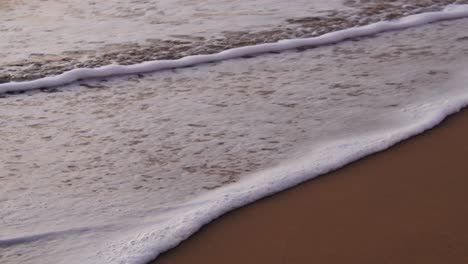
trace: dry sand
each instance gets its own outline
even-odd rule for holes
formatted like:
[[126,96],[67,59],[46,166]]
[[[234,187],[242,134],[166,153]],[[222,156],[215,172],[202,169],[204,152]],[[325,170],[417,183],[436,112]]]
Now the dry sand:
[[399,144],[389,150],[368,157],[344,168],[225,215],[206,227],[176,248],[162,255],[155,263],[161,264],[204,263],[385,263],[468,263],[468,190],[468,164],[466,160],[468,153],[468,109],[450,118],[437,128]]

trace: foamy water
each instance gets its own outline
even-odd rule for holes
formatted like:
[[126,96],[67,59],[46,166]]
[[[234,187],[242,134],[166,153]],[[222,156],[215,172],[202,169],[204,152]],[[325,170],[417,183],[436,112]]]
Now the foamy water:
[[80,80],[94,78],[110,77],[119,75],[143,73],[185,67],[192,66],[203,63],[214,62],[264,53],[279,52],[292,49],[304,47],[316,47],[334,43],[353,38],[368,36],[387,31],[404,29],[443,20],[460,18],[468,16],[468,5],[451,6],[442,11],[418,14],[406,17],[393,21],[384,21],[364,26],[347,29],[328,33],[320,36],[308,38],[280,40],[276,43],[267,43],[241,47],[230,49],[214,54],[204,54],[188,56],[175,60],[157,60],[144,62],[140,64],[128,65],[108,65],[97,68],[80,68],[72,70],[56,76],[47,77],[35,80],[22,82],[13,82],[4,84],[0,84],[0,92],[24,91],[34,89],[51,87],[68,84]]
[[462,19],[394,32],[384,33],[374,38],[348,42],[299,52],[292,51],[246,59],[223,61],[213,64],[140,75],[76,82],[49,94],[34,91],[1,99],[0,144],[2,159],[0,202],[1,206],[0,263],[145,263],[180,242],[204,224],[227,211],[334,169],[363,156],[386,148],[399,141],[433,126],[467,103],[467,19]]
[[119,44],[135,42],[141,43],[151,39],[189,39],[193,37],[208,37],[218,35],[224,31],[254,30],[268,28],[287,18],[318,15],[326,11],[335,10],[343,7],[341,0],[321,1],[298,0],[293,4],[275,0],[246,1],[236,0],[206,0],[202,1],[180,0],[152,0],[136,1],[118,0],[99,2],[92,0],[57,0],[51,1],[31,0],[27,1],[11,0],[5,0],[0,6],[1,25],[0,30],[4,39],[0,44],[0,52],[5,62],[15,61],[22,58],[26,59],[32,54],[58,54],[65,51],[96,49],[107,44]]
[[468,4],[468,0],[439,0],[434,2],[425,0],[369,1],[296,1],[292,4],[276,0],[238,1],[192,1],[188,0],[168,1],[119,1],[115,0],[97,4],[93,1],[60,0],[48,1],[30,0],[32,1],[8,0],[0,2],[0,29],[3,39],[0,43],[0,55],[2,59],[0,70],[0,83],[37,79],[41,77],[52,76],[77,68],[94,68],[110,64],[131,65],[153,60],[173,60],[193,55],[218,53],[227,49],[274,42],[284,39],[308,38],[356,26],[362,26],[381,21],[393,20],[415,14],[442,10],[448,3]]

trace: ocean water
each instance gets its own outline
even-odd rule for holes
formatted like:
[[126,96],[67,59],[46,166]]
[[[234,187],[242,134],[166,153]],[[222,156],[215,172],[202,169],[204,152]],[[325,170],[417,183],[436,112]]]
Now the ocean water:
[[0,30],[2,37],[0,44],[0,54],[2,61],[0,72],[0,83],[21,80],[30,80],[52,75],[56,75],[75,68],[96,67],[115,63],[128,65],[156,59],[176,59],[191,55],[216,53],[231,48],[278,41],[284,39],[312,37],[339,30],[424,12],[437,11],[449,4],[468,4],[468,0],[445,0],[429,1],[425,0],[371,1],[345,0],[317,1],[295,0],[293,4],[275,0],[238,1],[210,0],[195,1],[191,0],[142,0],[128,1],[113,0],[98,4],[92,0],[56,0],[50,1],[32,0],[28,1],[14,0],[4,0],[0,5]]
[[[176,245],[212,219],[227,211],[334,169],[430,128],[467,103],[468,19],[458,19],[376,35],[369,38],[342,42],[327,46],[216,62],[157,72],[74,82],[65,86],[5,95],[0,100],[0,158],[0,263],[146,263],[163,251]],[[233,9],[223,2],[187,1],[195,4],[199,2],[223,14]],[[248,3],[249,12],[256,12],[281,3]],[[114,7],[136,8],[152,1],[120,2],[116,1]],[[266,27],[279,17],[268,17],[254,20]],[[322,6],[313,8],[342,10],[339,5]],[[31,46],[17,52],[24,57],[34,45],[25,40]],[[7,2],[0,9],[8,10],[14,1]],[[61,51],[51,47],[51,52],[60,57]],[[185,16],[194,12],[184,11],[179,16]]]

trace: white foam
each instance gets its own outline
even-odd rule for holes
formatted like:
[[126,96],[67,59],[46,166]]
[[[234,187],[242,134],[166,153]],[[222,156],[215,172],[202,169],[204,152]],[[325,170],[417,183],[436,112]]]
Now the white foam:
[[421,25],[437,21],[460,18],[468,16],[468,5],[452,5],[439,12],[430,12],[408,16],[398,20],[392,21],[383,21],[360,27],[351,28],[329,33],[316,37],[301,39],[292,39],[279,41],[276,43],[269,43],[242,47],[226,50],[216,54],[188,56],[177,60],[156,60],[133,65],[109,65],[97,68],[81,68],[72,70],[56,76],[47,77],[31,81],[19,82],[13,82],[0,84],[0,93],[31,90],[41,88],[59,86],[72,83],[78,80],[93,78],[158,71],[168,69],[191,66],[203,63],[212,62],[242,57],[243,56],[271,52],[277,52],[302,47],[314,47],[334,43],[352,38],[367,36],[391,30],[397,30]]
[[190,206],[185,207],[192,209],[178,214],[174,214],[170,225],[158,230],[151,227],[136,238],[132,236],[121,241],[129,246],[121,246],[113,253],[117,255],[107,258],[107,262],[112,263],[119,261],[125,263],[144,264],[156,258],[159,254],[176,246],[202,227],[225,213],[270,195],[297,185],[303,182],[337,169],[370,154],[385,150],[401,141],[421,133],[435,126],[441,122],[449,115],[457,112],[468,105],[468,96],[466,92],[468,80],[468,66],[459,76],[448,85],[458,89],[449,96],[437,99],[422,107],[414,108],[410,106],[400,110],[404,111],[411,111],[414,115],[404,122],[382,132],[368,132],[354,138],[345,138],[315,146],[314,150],[295,161],[254,174],[241,181],[213,191],[190,202]]
[[[290,187],[339,167],[364,156],[387,148],[396,143],[411,136],[422,132],[438,123],[449,114],[457,111],[468,102],[468,94],[466,94],[467,73],[463,73],[452,86],[459,86],[458,93],[448,93],[446,87],[441,87],[436,94],[435,99],[414,95],[411,99],[422,99],[423,104],[408,105],[401,109],[405,114],[396,114],[398,120],[394,125],[385,118],[385,126],[376,132],[373,126],[368,132],[355,134],[351,132],[337,140],[321,141],[317,145],[313,145],[314,150],[293,162],[288,162],[283,166],[277,167],[248,176],[238,183],[214,190],[205,195],[189,201],[184,204],[171,204],[169,208],[155,208],[148,206],[161,198],[157,196],[144,197],[150,202],[141,204],[142,200],[136,199],[124,204],[120,202],[138,194],[121,192],[115,196],[106,196],[111,198],[109,204],[112,210],[95,205],[90,207],[91,199],[72,195],[67,195],[69,190],[62,189],[63,196],[51,196],[53,191],[38,185],[52,186],[54,182],[62,180],[64,174],[59,165],[55,164],[43,163],[43,168],[49,168],[56,167],[57,170],[45,170],[44,174],[40,174],[36,168],[32,171],[24,170],[22,174],[31,176],[35,179],[22,179],[15,181],[20,185],[24,184],[35,190],[43,191],[49,198],[45,199],[47,205],[56,205],[62,203],[62,207],[53,208],[39,207],[26,210],[14,210],[8,208],[12,214],[20,215],[9,222],[14,224],[20,222],[24,225],[31,225],[34,232],[18,231],[22,228],[14,226],[10,230],[2,229],[2,238],[0,246],[9,249],[8,254],[14,256],[14,250],[18,247],[18,251],[22,250],[21,244],[40,241],[43,247],[36,256],[41,256],[34,262],[51,263],[144,263],[154,258],[162,252],[173,247],[195,232],[202,226],[228,211]],[[61,130],[51,130],[49,135],[54,135],[54,141],[47,143],[24,144],[24,150],[28,151],[27,147],[36,146],[40,144],[49,146],[61,136],[67,136],[65,129],[72,126],[73,122],[77,122],[81,130],[91,129],[97,134],[103,134],[117,129],[111,126],[106,126],[106,121],[101,119],[93,123],[90,112],[80,112],[78,108],[90,108],[83,99],[75,109],[72,104],[66,105],[66,101],[72,101],[73,96],[79,96],[74,93],[61,93],[61,95],[71,94],[70,98],[60,97],[54,100],[44,95],[29,98],[30,107],[23,105],[17,108],[9,108],[5,105],[5,112],[13,111],[12,118],[3,118],[6,120],[2,127],[9,125],[11,133],[20,134],[21,130],[28,131],[23,122],[33,125],[26,118],[31,113],[37,112],[46,115],[44,110],[38,103],[42,98],[44,105],[58,104],[55,109],[64,109],[68,112],[78,113],[78,117],[63,114],[69,122],[60,126]],[[117,73],[126,74],[129,67],[136,72],[143,70],[150,64],[159,62],[150,62],[137,65],[127,66],[110,65],[102,68],[96,73],[96,69],[79,69],[66,78],[72,78],[75,74],[112,74]],[[304,65],[312,64],[313,57],[306,57],[304,64],[288,65],[286,60],[279,64],[275,59],[265,60],[264,64],[255,64],[254,69],[260,69],[269,65],[281,65],[290,69],[301,69],[305,71],[301,74],[307,75],[306,84],[301,82],[300,86],[309,86],[309,82],[317,77],[311,75]],[[139,86],[135,83],[129,84],[121,80],[112,80],[108,83],[125,83],[118,89],[131,91],[141,89],[145,86],[152,86],[162,90],[167,83],[157,82],[163,77],[160,74],[138,80],[145,83]],[[138,128],[138,122],[125,124],[124,119],[135,120],[145,113],[135,106],[121,111],[129,115],[124,118],[113,120],[124,127]],[[403,71],[400,64],[397,68],[385,69],[385,74],[393,75],[388,80],[401,80],[408,71]],[[51,153],[53,148],[36,151],[30,150],[33,156],[47,156],[46,161],[57,159],[62,153]],[[135,204],[139,204],[138,208],[148,209],[151,213],[130,210],[128,214],[132,216],[131,220],[126,219],[126,214],[114,214],[113,202],[116,209],[125,211],[125,207],[136,208]],[[186,58],[176,61],[164,61],[169,65],[178,66],[198,60],[204,60],[205,55]],[[162,133],[161,127],[156,126],[155,120],[147,117],[155,112],[150,112],[139,121],[149,124],[155,124],[150,129],[151,134]],[[125,156],[126,151],[120,151],[124,154],[119,157],[119,152],[109,152],[121,166],[117,168],[123,170],[127,159],[132,161],[130,156]],[[166,105],[159,101],[151,101],[150,105],[157,105],[159,112],[169,105],[180,105],[182,109],[188,107],[179,101],[171,101]],[[99,222],[107,224],[117,218],[122,220],[112,233],[101,226],[95,227]],[[131,174],[123,172],[124,179],[116,177],[113,182],[105,182],[103,186],[122,186]],[[110,101],[113,90],[108,92],[106,102],[120,106],[120,97],[114,99],[119,101]],[[199,76],[204,86],[213,81],[204,73]],[[281,86],[279,79],[295,74],[287,71],[275,81]],[[262,60],[268,57],[286,56],[288,54],[284,53],[279,55],[265,56],[252,61]],[[122,146],[122,150],[126,148],[120,139],[110,145]],[[52,177],[48,180],[39,176],[52,175],[57,172],[58,177]],[[39,139],[40,131],[44,133],[45,128],[32,132]],[[58,113],[53,113],[54,124],[59,122]],[[273,81],[266,79],[256,84],[260,86]],[[179,109],[173,108],[178,116],[186,114]],[[106,165],[98,174],[108,171],[112,168]],[[32,259],[32,247],[27,249],[28,258]],[[68,218],[61,213],[70,210],[77,214],[68,214]],[[387,23],[378,23],[380,28],[389,28]],[[341,101],[341,112],[349,111]],[[412,16],[401,20],[411,22],[416,16]],[[378,92],[383,94],[392,92],[381,88]],[[11,120],[16,120],[19,125],[11,127]],[[17,203],[15,208],[25,208],[22,203]],[[328,76],[327,80],[335,78],[336,72],[332,71],[332,77]],[[202,105],[199,101],[190,98],[192,103]],[[35,139],[27,133],[23,136],[28,139]],[[315,87],[315,95],[320,96],[320,91]],[[452,6],[451,10],[460,10],[459,6]],[[373,78],[365,78],[365,82],[373,82]],[[37,193],[33,193],[36,200],[41,200]],[[229,83],[235,83],[237,79],[228,79]],[[58,243],[49,247],[43,246],[54,242]],[[177,87],[184,85],[176,79]],[[180,129],[176,126],[171,126],[169,130]],[[91,191],[87,185],[83,185],[83,189]],[[48,215],[34,215],[37,211]],[[46,255],[51,252],[57,254],[52,257]],[[71,130],[71,134],[80,134],[75,130]],[[24,196],[25,192],[21,191],[17,196]],[[136,160],[137,166],[141,167],[140,160]],[[27,165],[20,165],[16,166],[26,169]],[[41,234],[34,233],[38,230],[44,230]],[[246,61],[238,61],[231,64],[244,63]],[[297,61],[301,58],[295,57],[291,61]],[[173,140],[182,141],[182,136]],[[247,112],[251,115],[255,117],[255,112]],[[242,68],[248,70],[246,65],[242,64]],[[216,96],[222,95],[216,89]],[[6,193],[5,196],[12,196],[13,193]],[[188,184],[194,185],[193,178]],[[186,74],[196,74],[196,70]],[[289,83],[288,90],[294,88]],[[76,144],[69,148],[79,148]],[[104,109],[109,108],[109,105],[103,105]],[[215,68],[224,67],[222,63]],[[417,75],[423,79],[428,76]],[[220,96],[213,101],[222,100]],[[94,97],[97,91],[91,91]],[[326,118],[335,118],[332,114]],[[25,119],[16,118],[25,115]],[[101,147],[96,141],[90,141]],[[81,157],[84,153],[77,151]],[[61,145],[57,145],[61,149],[65,148]],[[231,56],[238,55],[235,51]],[[387,42],[377,42],[381,45]],[[428,89],[423,89],[426,95]],[[233,125],[228,128],[233,131]],[[435,60],[430,64],[437,64]],[[86,158],[82,162],[89,162]],[[277,68],[274,74],[278,75]],[[188,117],[193,119],[189,112]],[[25,111],[27,107],[31,112]],[[142,147],[148,149],[149,145]],[[466,6],[461,9],[466,11]],[[331,122],[326,122],[329,127]],[[102,151],[97,153],[102,156]],[[419,87],[425,87],[419,83]],[[105,195],[100,198],[106,199]],[[353,43],[342,43],[346,45]],[[42,248],[38,246],[33,249]],[[256,75],[257,79],[261,76]],[[335,69],[331,67],[326,69]],[[55,111],[46,111],[50,113]]]

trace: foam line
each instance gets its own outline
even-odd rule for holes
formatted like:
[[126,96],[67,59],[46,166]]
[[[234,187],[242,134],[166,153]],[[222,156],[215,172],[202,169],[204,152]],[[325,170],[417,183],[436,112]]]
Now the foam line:
[[383,21],[364,26],[351,28],[328,33],[321,36],[301,39],[295,39],[281,40],[275,43],[268,43],[229,49],[215,54],[187,56],[176,60],[160,60],[150,61],[132,65],[108,65],[97,68],[80,68],[69,71],[56,76],[47,77],[30,81],[5,83],[0,85],[0,93],[31,90],[34,89],[58,86],[69,84],[78,80],[103,77],[150,72],[168,69],[191,66],[203,63],[221,61],[249,55],[272,52],[278,52],[301,47],[315,47],[335,43],[348,39],[358,37],[368,36],[387,31],[404,29],[438,21],[468,17],[468,5],[449,5],[444,10],[436,12],[430,12],[407,16],[397,20],[391,21]]
[[441,98],[432,102],[423,109],[419,109],[420,117],[415,120],[407,122],[403,125],[394,127],[384,132],[369,132],[358,137],[341,139],[315,146],[313,151],[299,159],[283,165],[255,173],[237,182],[212,191],[191,201],[195,206],[190,210],[185,211],[180,215],[172,220],[170,225],[165,227],[165,232],[155,232],[151,229],[141,233],[137,239],[130,242],[118,250],[118,256],[108,263],[119,261],[123,263],[145,264],[153,260],[160,254],[174,247],[197,231],[204,225],[230,211],[286,189],[293,187],[303,182],[337,169],[366,156],[387,149],[400,142],[434,127],[443,121],[446,117],[459,111],[468,105],[468,95],[466,91],[466,85],[468,78],[468,68],[464,68],[456,80],[452,85],[462,89],[453,94],[448,98]]

